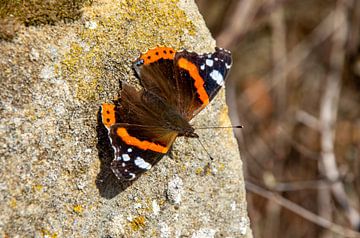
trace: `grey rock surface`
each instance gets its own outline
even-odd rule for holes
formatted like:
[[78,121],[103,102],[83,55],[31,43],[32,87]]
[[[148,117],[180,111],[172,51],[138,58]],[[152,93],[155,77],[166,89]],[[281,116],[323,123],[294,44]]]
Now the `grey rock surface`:
[[[199,52],[213,51],[215,44],[194,2],[185,0],[143,1],[101,0],[84,9],[82,20],[69,24],[22,28],[13,42],[0,42],[0,121],[0,237],[202,237],[252,237],[247,214],[242,166],[232,130],[202,130],[198,132],[208,151],[216,160],[211,161],[197,140],[177,138],[170,157],[166,156],[158,165],[132,183],[120,183],[108,168],[113,156],[97,120],[100,105],[104,102],[110,102],[118,93],[118,81],[122,80],[139,87],[131,67],[133,61],[142,52],[157,45],[165,45],[180,49],[184,48]],[[229,125],[223,89],[213,102],[192,121],[195,126]]]

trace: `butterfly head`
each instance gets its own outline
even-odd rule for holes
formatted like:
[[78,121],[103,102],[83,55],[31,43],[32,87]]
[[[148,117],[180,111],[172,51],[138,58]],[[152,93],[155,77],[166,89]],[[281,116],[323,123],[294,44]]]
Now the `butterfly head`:
[[199,138],[199,135],[195,133],[195,129],[192,127],[187,128],[186,130],[180,131],[179,136],[183,136],[191,138]]

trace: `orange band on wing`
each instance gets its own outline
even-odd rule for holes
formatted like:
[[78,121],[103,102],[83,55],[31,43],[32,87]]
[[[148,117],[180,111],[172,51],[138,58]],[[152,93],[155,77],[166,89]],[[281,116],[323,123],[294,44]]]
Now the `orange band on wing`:
[[178,61],[178,66],[183,69],[188,71],[191,77],[195,80],[195,84],[194,84],[200,99],[203,103],[204,104],[203,106],[207,105],[209,102],[209,98],[207,93],[204,87],[204,81],[200,75],[199,74],[198,68],[191,62],[184,58],[180,58]]
[[101,107],[102,122],[108,130],[111,126],[112,125],[116,123],[115,112],[115,105],[111,104],[104,103]]
[[175,54],[176,52],[173,48],[165,47],[156,47],[158,48],[148,50],[145,54],[141,55],[140,59],[141,58],[144,61],[144,65],[146,65],[154,62],[159,60],[160,59],[170,59],[170,60],[174,59]]
[[166,154],[169,149],[169,147],[162,146],[152,142],[146,141],[142,141],[128,134],[127,130],[124,128],[117,128],[116,133],[126,144],[130,145],[135,146],[140,149],[145,150],[152,150],[152,151]]

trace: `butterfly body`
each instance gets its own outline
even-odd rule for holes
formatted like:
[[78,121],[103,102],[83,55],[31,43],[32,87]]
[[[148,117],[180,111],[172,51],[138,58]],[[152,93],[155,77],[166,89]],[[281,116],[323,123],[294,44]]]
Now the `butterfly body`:
[[155,165],[169,150],[178,135],[193,138],[198,137],[189,121],[197,114],[212,100],[223,84],[232,62],[230,52],[217,48],[214,53],[201,55],[185,51],[178,52],[168,47],[157,47],[140,56],[134,63],[134,68],[144,89],[138,90],[126,84],[122,86],[119,98],[115,100],[113,104],[104,103],[101,108],[102,123],[108,130],[115,157],[111,165],[114,174],[120,179],[132,180]]

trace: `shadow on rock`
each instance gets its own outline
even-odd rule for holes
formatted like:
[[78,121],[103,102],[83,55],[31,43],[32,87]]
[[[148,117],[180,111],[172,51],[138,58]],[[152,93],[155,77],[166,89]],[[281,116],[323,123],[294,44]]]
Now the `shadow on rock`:
[[100,171],[96,179],[96,185],[98,189],[101,196],[105,198],[110,199],[116,196],[120,193],[127,189],[136,179],[132,181],[120,180],[116,177],[112,171],[110,166],[112,161],[114,157],[114,152],[111,145],[110,141],[108,137],[108,131],[103,125],[101,121],[101,111],[99,110],[97,118],[98,120],[97,126],[97,130],[98,144],[97,142],[98,155],[101,163],[100,166]]

